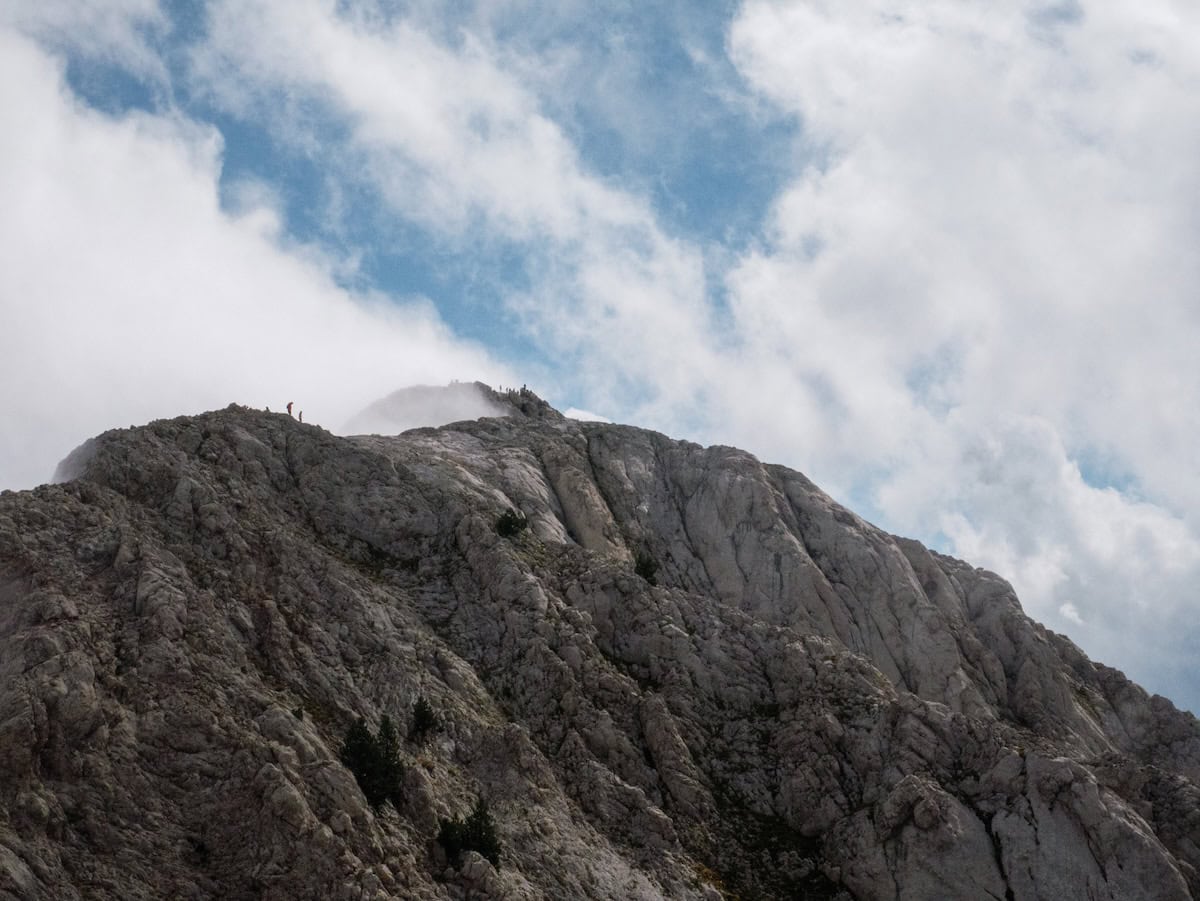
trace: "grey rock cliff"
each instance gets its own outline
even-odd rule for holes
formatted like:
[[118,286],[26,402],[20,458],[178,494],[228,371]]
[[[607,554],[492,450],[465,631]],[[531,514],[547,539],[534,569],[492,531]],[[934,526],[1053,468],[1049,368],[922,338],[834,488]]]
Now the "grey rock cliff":
[[[67,483],[0,495],[0,898],[539,899],[543,898],[1186,899],[1200,894],[1200,724],[1027,618],[1003,579],[878,530],[832,501],[803,476],[727,447],[704,448],[634,428],[566,420],[533,395],[482,393],[509,415],[385,437],[337,438],[312,425],[239,407],[103,434],[71,456]],[[428,740],[402,742],[403,794],[397,805],[372,809],[338,754],[348,726],[389,715],[406,728],[416,697],[429,698],[443,725]],[[474,852],[452,865],[435,840],[441,819],[467,814],[478,795],[488,800],[504,850],[499,869]],[[510,507],[526,515],[528,529],[502,538],[495,520]],[[634,572],[639,556],[657,562],[654,586]]]

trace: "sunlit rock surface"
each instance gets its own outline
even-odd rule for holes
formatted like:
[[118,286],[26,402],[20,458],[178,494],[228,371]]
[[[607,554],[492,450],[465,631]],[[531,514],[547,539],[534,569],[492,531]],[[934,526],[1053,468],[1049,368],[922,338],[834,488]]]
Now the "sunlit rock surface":
[[[70,461],[71,482],[0,496],[0,897],[27,899],[229,898],[312,899],[552,898],[1185,899],[1200,893],[1200,725],[1026,617],[1004,579],[874,529],[798,474],[727,447],[703,448],[633,428],[567,420],[531,394],[478,392],[505,415],[388,437],[340,438],[289,417],[237,408],[102,434]],[[443,725],[427,742],[403,742],[403,801],[373,811],[338,756],[343,735],[358,716],[376,726],[385,713],[406,729],[417,696],[429,699]],[[440,819],[466,814],[479,795],[488,801],[504,848],[499,870],[473,852],[452,867],[435,840]],[[496,519],[510,508],[524,513],[529,527],[510,538],[497,534]],[[657,563],[653,585],[634,571],[639,558]]]

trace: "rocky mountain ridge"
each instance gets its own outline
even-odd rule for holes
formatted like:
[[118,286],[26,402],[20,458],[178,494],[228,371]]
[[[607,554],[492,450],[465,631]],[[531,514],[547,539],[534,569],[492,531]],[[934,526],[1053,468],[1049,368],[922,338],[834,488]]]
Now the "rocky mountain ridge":
[[[1027,618],[1005,580],[871,527],[796,473],[728,447],[704,448],[631,427],[568,421],[530,392],[486,393],[510,415],[387,436],[336,437],[315,426],[241,407],[102,434],[64,461],[65,483],[0,496],[0,898],[534,898],[1181,899],[1200,895],[1200,724]],[[356,719],[407,721],[418,696],[428,699],[442,726],[429,740],[401,742],[402,798],[373,810],[339,754]],[[471,851],[454,866],[436,840],[441,821],[465,815],[479,796],[488,801],[503,848],[499,869]],[[501,536],[498,517],[519,510],[528,528]]]

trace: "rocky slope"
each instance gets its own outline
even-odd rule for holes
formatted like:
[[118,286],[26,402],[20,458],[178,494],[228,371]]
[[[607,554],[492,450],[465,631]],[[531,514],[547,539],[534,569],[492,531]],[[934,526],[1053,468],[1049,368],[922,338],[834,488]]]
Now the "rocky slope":
[[[313,425],[239,407],[100,435],[63,463],[71,482],[0,496],[0,897],[25,899],[250,898],[534,898],[1183,899],[1200,895],[1200,724],[1027,618],[1003,579],[879,531],[835,503],[801,475],[728,447],[703,448],[635,428],[568,421],[530,394],[492,395],[511,415],[384,437],[338,438]],[[402,798],[373,810],[338,754],[349,726],[362,716],[374,727],[385,713],[405,727],[417,697],[430,700],[442,727],[428,740],[402,742]],[[478,796],[488,800],[504,850],[498,869],[472,851],[453,866],[435,839],[442,819],[466,814]],[[527,516],[528,529],[502,537],[496,519],[511,507]]]

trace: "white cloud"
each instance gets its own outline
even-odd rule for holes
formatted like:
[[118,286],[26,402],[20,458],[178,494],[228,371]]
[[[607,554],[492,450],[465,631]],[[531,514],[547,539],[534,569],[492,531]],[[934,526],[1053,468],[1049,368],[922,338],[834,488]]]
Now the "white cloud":
[[356,161],[365,161],[371,177],[406,215],[449,233],[464,230],[481,217],[510,238],[522,239],[547,234],[564,241],[576,238],[588,222],[601,221],[611,228],[644,229],[648,224],[647,212],[638,202],[579,171],[577,153],[555,124],[540,115],[535,97],[493,62],[488,48],[468,33],[453,50],[401,19],[388,22],[312,0],[213,3],[209,10],[210,40],[195,54],[195,73],[201,84],[233,109],[261,111],[289,130],[304,129],[329,115],[347,124]]
[[[768,246],[744,259],[730,277],[736,321],[747,342],[778,358],[789,392],[807,394],[805,447],[815,478],[867,486],[892,529],[948,536],[957,554],[1012,578],[1030,612],[1060,629],[1065,621],[1091,652],[1125,662],[1143,679],[1194,653],[1179,625],[1196,612],[1192,585],[1200,574],[1200,476],[1192,446],[1200,428],[1200,371],[1192,361],[1200,339],[1200,223],[1191,200],[1200,188],[1200,11],[1175,2],[1088,4],[1076,18],[1034,8],[933,3],[746,3],[731,33],[731,52],[748,78],[765,94],[800,118],[809,144],[823,148],[823,158],[801,171],[777,201]],[[1079,460],[1111,460],[1133,483],[1118,487],[1090,484]],[[1200,703],[1200,688],[1192,681],[1184,701]]]
[[580,421],[590,422],[612,423],[611,419],[588,410],[573,407],[569,407],[563,412],[566,417]]
[[1084,621],[1080,615],[1078,610],[1073,603],[1068,601],[1063,603],[1059,608],[1060,615],[1065,619],[1080,626],[1084,625]]
[[221,142],[216,132],[182,118],[139,115],[111,119],[81,106],[65,89],[58,64],[28,40],[0,30],[0,130],[22,140],[0,142],[0,299],[5,327],[0,333],[0,416],[7,425],[0,439],[0,487],[26,487],[49,478],[58,460],[85,438],[106,428],[239,402],[278,409],[293,399],[309,421],[335,427],[368,402],[398,384],[475,376],[508,380],[510,376],[481,350],[454,339],[428,304],[349,294],[337,286],[320,257],[280,247],[275,216],[259,206],[228,216],[217,203]]

